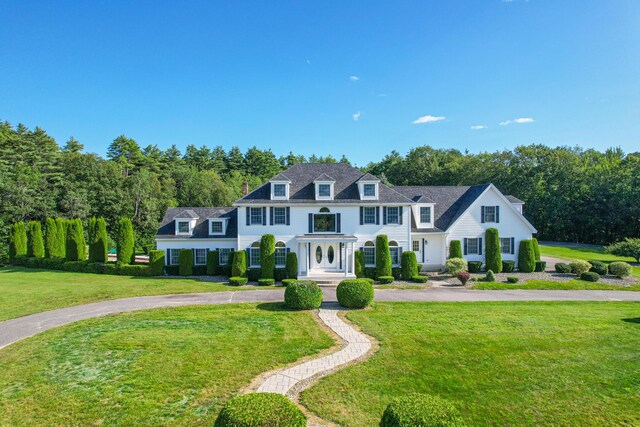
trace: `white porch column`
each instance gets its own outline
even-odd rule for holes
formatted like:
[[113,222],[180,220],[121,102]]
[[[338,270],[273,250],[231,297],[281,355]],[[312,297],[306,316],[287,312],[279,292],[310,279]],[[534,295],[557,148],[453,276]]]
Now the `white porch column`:
[[308,277],[310,274],[310,264],[309,259],[310,261],[309,250],[309,243],[304,243],[305,249],[305,255],[306,273]]
[[[302,250],[301,243],[298,242],[297,245],[297,256],[300,261],[302,254],[301,248]],[[302,263],[300,262],[298,262],[298,277],[302,276]]]
[[349,263],[348,250],[349,242],[347,242],[344,246],[344,253],[345,251],[344,258],[345,262],[344,271],[344,276],[347,277],[349,272]]

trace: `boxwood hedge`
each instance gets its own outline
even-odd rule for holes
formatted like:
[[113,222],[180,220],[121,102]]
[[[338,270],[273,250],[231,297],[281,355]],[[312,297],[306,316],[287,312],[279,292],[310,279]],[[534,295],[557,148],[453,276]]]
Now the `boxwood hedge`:
[[307,310],[319,308],[322,302],[323,296],[322,291],[315,281],[308,280],[304,281],[299,280],[287,285],[284,296],[285,304],[288,308],[300,310]]
[[361,279],[348,279],[340,282],[336,290],[337,299],[340,305],[347,308],[363,308],[370,305],[374,298],[374,290],[372,285],[369,281]]
[[231,398],[224,406],[217,417],[214,426],[218,427],[305,427],[307,422],[306,417],[298,407],[291,401],[283,395],[275,393],[252,393]]
[[449,402],[436,396],[415,393],[401,397],[397,398],[389,404],[384,412],[380,423],[380,427],[457,427],[466,426],[458,410]]

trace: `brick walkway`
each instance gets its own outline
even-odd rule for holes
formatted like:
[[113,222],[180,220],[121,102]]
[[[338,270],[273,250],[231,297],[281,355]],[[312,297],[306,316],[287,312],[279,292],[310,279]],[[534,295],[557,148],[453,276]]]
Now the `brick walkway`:
[[335,353],[308,361],[282,370],[268,377],[258,388],[257,392],[272,392],[286,395],[299,383],[314,377],[318,377],[333,371],[337,367],[344,365],[365,355],[371,349],[371,343],[368,338],[338,317],[337,312],[342,309],[335,303],[324,303],[319,312],[320,319],[332,330],[346,342],[345,346]]

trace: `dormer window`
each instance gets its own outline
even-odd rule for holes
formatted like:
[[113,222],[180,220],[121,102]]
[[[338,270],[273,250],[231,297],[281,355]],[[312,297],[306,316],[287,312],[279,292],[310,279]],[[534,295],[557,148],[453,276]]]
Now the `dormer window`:
[[289,200],[289,189],[291,181],[288,177],[283,174],[278,174],[270,180],[271,190],[271,200]]
[[376,184],[364,184],[363,187],[363,195],[366,197],[376,197]]
[[273,193],[274,197],[286,197],[286,184],[273,184]]
[[379,193],[379,181],[375,181],[373,176],[369,176],[371,177],[366,177],[366,180],[360,180],[358,183],[359,192],[361,200],[378,200],[379,196],[378,191]]
[[333,200],[334,196],[334,186],[335,180],[331,177],[326,174],[323,174],[314,180],[316,200]]
[[318,184],[318,197],[321,198],[330,198],[331,196],[331,185],[329,184]]
[[177,234],[191,234],[190,225],[190,221],[184,220],[178,220],[177,223]]
[[192,210],[188,209],[183,211],[179,214],[174,217],[175,223],[175,235],[192,235],[198,219],[198,215]]
[[420,207],[420,223],[431,223],[431,207],[427,206],[424,206]]

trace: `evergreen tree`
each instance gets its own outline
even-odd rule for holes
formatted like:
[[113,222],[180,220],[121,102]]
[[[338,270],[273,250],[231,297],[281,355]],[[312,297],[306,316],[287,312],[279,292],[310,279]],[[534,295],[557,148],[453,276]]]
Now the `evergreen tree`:
[[27,225],[27,256],[40,258],[44,257],[44,246],[42,233],[42,229],[40,221],[30,221]]
[[134,241],[134,235],[131,220],[127,218],[123,217],[118,220],[116,231],[116,241],[117,259],[119,263],[128,264],[135,262]]
[[66,258],[66,236],[67,220],[60,218],[56,218],[55,222],[57,231],[57,248],[56,253],[57,253],[56,257]]
[[57,229],[56,221],[52,218],[47,218],[45,222],[45,226],[44,235],[45,242],[44,246],[46,258],[56,258],[60,257],[59,248],[60,248],[58,228]]
[[388,239],[387,235],[377,235],[376,238],[376,244],[375,248],[376,252],[376,277],[388,276],[392,276],[392,262],[390,254]]
[[91,217],[89,221],[88,231],[89,245],[89,262],[106,262],[108,258],[107,249],[107,240],[106,223],[104,218]]
[[488,228],[485,232],[485,267],[488,272],[490,270],[495,273],[500,273],[502,270],[502,261],[500,247],[500,241],[498,229],[494,228]]
[[27,255],[27,236],[25,227],[24,223],[20,221],[11,225],[10,230],[10,244],[9,255],[12,260],[17,256],[22,256]]
[[84,236],[84,232],[82,223],[80,219],[75,219],[71,220],[68,220],[66,227],[66,257],[67,261],[81,261],[86,260],[86,244]]
[[262,236],[260,244],[260,256],[261,274],[261,278],[266,279],[270,279],[274,278],[275,258],[275,239],[274,235],[270,234],[266,234]]

